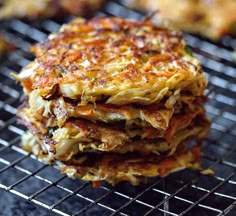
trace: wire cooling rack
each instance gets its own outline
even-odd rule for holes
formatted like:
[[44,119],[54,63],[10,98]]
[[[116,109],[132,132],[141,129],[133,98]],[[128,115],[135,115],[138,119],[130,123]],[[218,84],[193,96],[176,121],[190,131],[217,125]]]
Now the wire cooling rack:
[[[95,189],[88,183],[68,178],[64,175],[60,174],[58,170],[39,161],[32,155],[22,150],[19,145],[21,136],[25,129],[17,124],[16,111],[20,103],[21,89],[10,76],[11,71],[18,71],[34,58],[28,51],[29,46],[46,38],[49,33],[57,31],[62,22],[49,19],[39,22],[29,22],[16,19],[0,23],[0,31],[17,47],[0,66],[0,188],[27,200],[33,205],[39,205],[49,210],[47,214],[72,215],[195,215],[199,216],[228,215],[236,215],[236,177],[235,173],[236,167],[236,77],[235,64],[232,60],[232,47],[236,47],[236,40],[227,36],[219,43],[213,43],[205,39],[187,34],[186,38],[194,53],[201,61],[209,80],[208,90],[209,100],[206,105],[208,115],[212,120],[211,130],[209,136],[202,146],[204,154],[202,158],[203,168],[212,168],[215,172],[214,176],[203,175],[196,171],[184,170],[170,175],[164,178],[152,178],[148,184],[133,187],[125,182],[113,188],[105,183],[100,187]],[[111,15],[116,15],[128,18],[138,19],[142,18],[142,14],[137,11],[128,9],[125,5],[125,1],[108,1],[103,9],[96,16]]]

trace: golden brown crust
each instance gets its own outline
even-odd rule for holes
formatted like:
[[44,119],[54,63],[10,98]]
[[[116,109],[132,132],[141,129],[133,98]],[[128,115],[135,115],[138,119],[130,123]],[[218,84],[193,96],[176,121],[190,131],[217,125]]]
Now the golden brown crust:
[[128,181],[135,185],[148,176],[162,176],[179,169],[199,166],[199,149],[196,157],[195,150],[186,150],[184,147],[187,140],[192,139],[198,142],[206,135],[209,124],[203,108],[204,97],[203,92],[207,83],[198,60],[185,51],[185,42],[180,33],[156,26],[149,21],[135,22],[115,17],[109,18],[97,18],[86,21],[82,19],[77,19],[62,27],[59,33],[51,35],[47,41],[36,45],[32,49],[36,56],[35,60],[22,70],[21,74],[13,76],[23,85],[26,96],[25,104],[18,113],[20,121],[31,131],[22,137],[23,148],[32,152],[49,163],[57,162],[61,170],[70,176],[96,182],[105,180],[113,184],[122,181]]
[[[51,153],[52,159],[66,160],[70,160],[71,156],[83,152],[114,152],[123,154],[129,152],[138,152],[146,155],[151,153],[160,154],[173,154],[179,145],[183,145],[184,142],[190,138],[200,140],[207,134],[209,123],[205,116],[204,109],[199,105],[195,105],[193,110],[187,107],[179,114],[175,114],[170,120],[169,126],[164,130],[158,129],[151,126],[135,125],[125,125],[123,121],[105,123],[97,122],[93,122],[79,118],[69,118],[61,128],[56,124],[52,123],[54,119],[48,118],[44,118],[39,112],[39,116],[35,115],[38,113],[27,107],[22,108],[18,114],[21,118],[23,124],[27,126],[30,131],[40,140],[40,145],[44,145],[45,153]],[[27,146],[27,141],[26,139],[22,145]]]
[[210,1],[202,0],[163,0],[159,1],[147,0],[132,0],[130,3],[132,7],[148,11],[153,11],[158,10],[158,14],[157,17],[169,22],[175,27],[184,31],[189,32],[198,33],[214,40],[220,39],[223,36],[229,34],[235,34],[236,22],[236,0],[208,0]]
[[60,95],[73,99],[80,99],[83,106],[89,102],[102,101],[112,104],[117,104],[121,105],[131,103],[149,104],[160,101],[164,96],[172,94],[175,90],[184,91],[188,91],[195,96],[201,96],[206,86],[206,80],[199,63],[197,59],[187,53],[185,49],[185,41],[180,33],[163,28],[157,26],[148,21],[142,22],[134,22],[115,17],[108,18],[95,18],[88,21],[77,19],[62,27],[60,33],[50,36],[48,40],[33,47],[32,50],[36,56],[36,60],[28,66],[16,77],[21,80],[27,94],[37,88],[42,97],[49,100],[53,97]]
[[34,118],[39,121],[43,121],[47,127],[62,127],[69,118],[79,118],[107,123],[113,123],[123,121],[127,125],[137,125],[141,127],[146,127],[151,126],[162,131],[166,130],[169,125],[170,120],[174,114],[183,113],[185,108],[190,110],[190,112],[199,113],[199,109],[201,110],[202,103],[205,101],[205,97],[193,97],[189,95],[182,95],[175,93],[167,99],[163,100],[158,103],[142,106],[135,104],[130,104],[121,106],[117,105],[98,103],[94,104],[90,103],[86,105],[80,106],[80,101],[61,97],[50,100],[43,100],[39,95],[37,90],[33,90],[29,95],[27,112],[31,112]]
[[4,36],[0,35],[0,58],[5,54],[10,51],[14,48],[12,44],[8,43],[3,37]]
[[[122,154],[112,153],[105,153],[101,154],[95,153],[91,153],[79,154],[66,161],[56,160],[54,161],[58,166],[62,173],[66,174],[72,178],[79,178],[86,181],[92,181],[94,186],[99,186],[101,181],[105,180],[106,181],[113,185],[123,181],[127,181],[134,185],[138,185],[140,183],[145,181],[147,177],[164,176],[172,172],[186,168],[199,169],[200,165],[200,157],[201,153],[199,144],[192,149],[188,150],[182,146],[172,156],[154,154],[142,155],[135,153]],[[30,152],[32,152],[40,158],[50,164],[52,161],[49,155],[45,153],[36,137],[30,134],[26,134],[22,137],[27,139],[27,145],[23,145],[24,149]]]
[[60,16],[64,14],[70,14],[83,16],[88,17],[93,15],[102,5],[104,1],[102,0],[34,0],[25,0],[20,2],[20,4],[18,0],[3,0],[2,8],[0,8],[0,19],[5,19],[13,17],[34,19],[37,18],[45,18],[55,16]]
[[129,182],[134,185],[136,185],[144,181],[146,176],[147,177],[164,176],[172,172],[186,168],[191,168],[198,169],[200,165],[200,150],[199,146],[195,146],[192,150],[180,149],[175,155],[162,157],[155,155],[150,155],[146,157],[142,157],[139,155],[132,154],[128,155],[112,154],[106,154],[95,156],[93,161],[88,158],[93,158],[93,156],[88,157],[80,158],[76,159],[66,162],[58,163],[59,167],[63,173],[65,173],[69,176],[75,178],[79,178],[88,181],[101,181],[105,180],[111,184],[114,185],[120,182],[125,181]]
[[[72,156],[86,152],[99,152],[101,153],[106,152],[111,153],[126,154],[130,152],[134,152],[144,156],[150,155],[151,153],[159,155],[173,155],[177,149],[191,139],[197,141],[201,140],[205,137],[207,132],[207,128],[209,124],[205,119],[202,123],[193,123],[187,127],[177,132],[173,136],[173,140],[169,142],[163,138],[157,139],[143,139],[137,136],[136,138],[126,138],[126,143],[121,136],[117,131],[113,131],[113,134],[107,134],[111,131],[107,130],[106,129],[104,134],[99,134],[99,131],[93,132],[99,136],[97,140],[93,137],[85,137],[89,134],[83,134],[83,131],[80,130],[76,135],[67,134],[67,132],[77,132],[72,130],[68,131],[68,127],[64,128],[63,130],[59,130],[54,133],[54,135],[58,135],[58,138],[49,138],[48,136],[39,141],[43,149],[45,149],[44,153],[49,155],[48,158],[52,161],[57,160],[70,161]],[[27,149],[28,144],[28,140],[26,138],[23,143],[23,147]],[[39,139],[43,137],[42,136],[36,133],[34,136]],[[58,132],[63,133],[69,137],[62,137]]]

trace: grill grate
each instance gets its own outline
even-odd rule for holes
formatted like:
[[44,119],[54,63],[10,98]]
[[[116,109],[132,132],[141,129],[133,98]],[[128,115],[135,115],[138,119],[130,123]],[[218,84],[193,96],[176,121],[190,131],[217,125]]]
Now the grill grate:
[[[16,51],[10,54],[8,59],[0,64],[0,160],[0,188],[47,209],[48,213],[52,212],[62,215],[208,215],[236,215],[236,177],[235,173],[236,163],[236,75],[235,64],[232,60],[232,47],[236,47],[236,39],[226,37],[219,43],[214,43],[205,39],[187,33],[186,37],[194,53],[201,61],[209,80],[208,90],[209,100],[206,106],[208,116],[213,119],[209,136],[202,146],[204,154],[202,158],[203,168],[212,168],[215,172],[215,176],[207,176],[195,171],[185,170],[172,174],[164,178],[154,178],[146,185],[132,187],[125,183],[120,184],[114,188],[105,183],[95,189],[88,183],[70,179],[60,174],[58,170],[51,166],[46,165],[36,159],[34,155],[27,153],[19,147],[20,137],[24,133],[24,128],[17,124],[15,114],[20,103],[21,89],[10,76],[10,71],[19,71],[21,67],[28,63],[34,58],[28,51],[30,44],[44,40],[50,32],[57,31],[61,24],[66,21],[60,22],[51,19],[39,22],[29,22],[16,19],[0,23],[3,34],[16,45]],[[136,19],[141,19],[143,15],[137,11],[131,10],[126,7],[126,1],[114,1],[106,2],[103,10],[97,13],[97,16],[110,15],[116,15]]]

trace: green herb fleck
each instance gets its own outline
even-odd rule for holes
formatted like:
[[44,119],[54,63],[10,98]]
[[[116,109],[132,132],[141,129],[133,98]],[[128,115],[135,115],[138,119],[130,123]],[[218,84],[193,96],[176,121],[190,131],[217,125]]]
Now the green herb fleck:
[[192,55],[192,50],[187,44],[185,47],[185,51],[190,55],[192,56],[193,54]]

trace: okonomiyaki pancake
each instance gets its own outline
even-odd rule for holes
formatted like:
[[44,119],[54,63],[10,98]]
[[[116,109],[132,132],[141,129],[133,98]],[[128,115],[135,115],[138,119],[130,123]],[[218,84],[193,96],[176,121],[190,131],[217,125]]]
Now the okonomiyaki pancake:
[[[158,155],[173,155],[179,146],[183,146],[190,139],[194,139],[200,142],[206,135],[207,132],[205,128],[208,126],[208,122],[201,123],[203,124],[198,123],[192,124],[185,128],[177,132],[173,135],[173,139],[170,143],[165,139],[136,139],[138,138],[129,139],[125,142],[121,143],[119,139],[116,143],[111,143],[107,142],[106,138],[112,139],[117,138],[117,135],[113,137],[109,136],[102,139],[104,140],[98,140],[90,138],[84,139],[86,138],[68,138],[61,141],[54,140],[47,137],[40,141],[41,136],[37,134],[30,134],[37,138],[40,145],[44,151],[44,154],[48,154],[48,161],[52,162],[56,160],[62,160],[67,161],[71,160],[72,156],[85,152],[104,152],[124,154],[130,152],[135,152],[141,155],[146,156],[152,153]],[[28,150],[30,141],[26,137],[22,143],[24,149]]]
[[[129,182],[133,185],[137,185],[141,183],[146,181],[147,177],[165,176],[173,172],[184,169],[184,168],[199,169],[201,152],[200,151],[199,146],[195,146],[192,150],[181,149],[172,156],[167,156],[161,157],[157,155],[150,155],[147,157],[143,157],[139,155],[135,154],[110,154],[94,155],[83,155],[75,158],[68,162],[63,162],[58,161],[57,164],[62,173],[66,173],[70,177],[75,178],[79,178],[86,181],[92,181],[94,186],[97,186],[104,180],[113,185],[125,181]],[[92,160],[89,158],[93,158]]]
[[165,101],[163,100],[159,103],[142,106],[136,104],[118,105],[106,104],[101,102],[96,104],[90,103],[86,105],[80,105],[80,101],[74,100],[69,100],[66,98],[61,97],[49,100],[45,100],[39,95],[37,90],[33,90],[29,95],[27,101],[27,106],[24,110],[31,115],[33,115],[36,120],[41,121],[46,118],[45,126],[50,127],[56,127],[54,126],[62,127],[69,118],[78,118],[87,119],[93,121],[99,121],[107,123],[112,122],[125,121],[126,126],[132,124],[143,126],[151,126],[162,130],[166,130],[173,115],[181,112],[183,107],[190,110],[192,112],[198,112],[206,98],[204,97],[194,97],[187,95],[180,96],[178,92],[170,97]]
[[26,95],[36,88],[39,92],[39,95],[48,100],[61,95],[66,98],[79,99],[81,106],[90,102],[104,101],[104,103],[121,105],[133,103],[144,104],[149,104],[160,101],[164,97],[173,95],[176,90],[187,92],[194,96],[198,96],[202,95],[207,83],[205,77],[198,60],[186,51],[186,44],[181,33],[161,27],[156,26],[149,21],[138,22],[130,21],[116,17],[103,18],[96,18],[86,21],[82,19],[76,19],[70,23],[63,26],[59,33],[51,35],[45,42],[37,44],[31,49],[36,56],[36,59],[23,69],[19,75],[15,76],[17,80],[22,82]]
[[67,14],[71,14],[83,16],[86,16],[94,14],[94,12],[100,8],[103,3],[103,0],[55,0],[57,1],[51,0],[35,0],[37,1],[29,0],[20,1],[20,5],[18,0],[2,0],[0,10],[0,19],[7,19],[17,17],[17,18],[40,19],[45,18]]
[[[145,181],[147,177],[164,176],[172,172],[186,168],[199,169],[200,163],[200,157],[201,153],[199,144],[190,150],[183,147],[178,149],[179,150],[170,156],[153,154],[146,156],[135,153],[122,154],[110,153],[105,153],[101,154],[97,153],[91,153],[79,154],[66,161],[60,160],[55,161],[62,173],[66,173],[70,178],[79,178],[86,181],[92,181],[95,186],[104,180],[114,185],[122,181],[127,181],[134,185],[138,184]],[[27,144],[28,142],[27,150],[34,153],[41,159],[49,163],[52,161],[49,156],[43,152],[42,147],[36,138],[31,134],[27,133],[23,138],[28,139]]]
[[183,30],[187,32],[197,33],[214,40],[218,40],[225,35],[236,35],[236,0],[212,0],[208,1],[202,0],[186,0],[182,1],[176,0],[158,0],[154,2],[153,0],[132,0],[128,2],[131,7],[141,10],[150,12],[153,11],[158,10],[156,17],[160,21],[164,23],[167,22],[177,28]]

